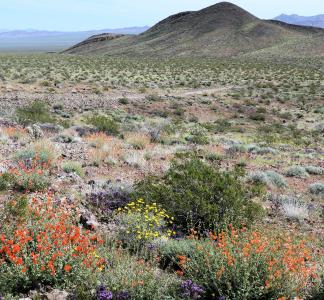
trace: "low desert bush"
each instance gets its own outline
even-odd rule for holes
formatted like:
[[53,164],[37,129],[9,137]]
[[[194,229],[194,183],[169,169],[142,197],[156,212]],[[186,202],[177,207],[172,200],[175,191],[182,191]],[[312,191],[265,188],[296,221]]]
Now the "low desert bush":
[[248,190],[240,179],[240,172],[236,171],[227,172],[212,168],[208,165],[197,158],[192,158],[188,160],[175,161],[165,176],[161,178],[152,176],[145,179],[137,184],[135,191],[136,197],[142,197],[148,202],[155,202],[162,205],[172,215],[177,216],[175,223],[185,229],[196,228],[219,228],[233,222],[238,225],[245,223],[250,223],[259,218],[262,214],[262,210],[260,206],[249,199]]
[[86,123],[95,127],[98,131],[103,132],[110,135],[117,135],[119,132],[119,126],[117,122],[115,121],[110,117],[103,115],[98,115],[94,114],[92,115],[87,117],[86,119]]
[[316,182],[318,183],[314,183],[309,186],[309,189],[310,193],[315,194],[313,195],[318,195],[322,197],[324,197],[324,183],[320,182]]
[[289,168],[288,169],[285,174],[287,175],[285,176],[292,177],[304,178],[308,177],[308,173],[304,167],[298,166],[293,166]]
[[271,184],[277,187],[282,188],[287,187],[287,185],[286,181],[283,176],[279,174],[275,171],[266,171],[266,174],[268,179],[270,183]]
[[145,158],[143,153],[139,153],[139,152],[134,151],[132,152],[126,153],[123,157],[124,161],[129,165],[133,167],[138,168],[145,170],[146,166],[147,166],[147,162]]
[[283,188],[287,187],[287,185],[286,181],[283,176],[274,171],[257,171],[250,173],[247,178],[247,182],[252,182],[257,184],[261,184],[271,186],[275,186],[279,188]]
[[33,192],[40,191],[44,191],[50,184],[49,178],[48,176],[48,172],[42,168],[36,167],[29,167],[27,168],[22,165],[19,168],[15,169],[15,171],[11,174],[14,174],[14,188],[18,190],[23,192],[26,191]]
[[31,145],[25,149],[20,151],[15,154],[15,161],[23,162],[26,167],[32,164],[32,163],[36,163],[40,165],[45,165],[49,167],[54,166],[60,154],[57,148],[52,143],[47,140],[39,140]]
[[13,175],[7,172],[0,174],[0,191],[3,191],[8,189],[12,186],[14,179]]
[[256,112],[250,115],[250,119],[256,121],[265,121],[265,115],[262,113]]
[[75,161],[65,161],[62,163],[62,167],[63,171],[69,174],[70,173],[74,173],[81,177],[85,176],[84,175],[84,171],[81,164],[79,162]]
[[5,127],[0,129],[0,140],[11,139],[15,141],[22,139],[22,138],[27,136],[27,132],[26,129],[22,128],[12,127]]
[[204,127],[198,126],[196,126],[190,130],[190,135],[185,139],[191,143],[199,145],[205,145],[209,143],[208,132]]
[[104,133],[95,133],[88,135],[85,139],[87,143],[89,143],[90,146],[96,148],[101,148],[106,144],[111,142],[112,141],[112,137],[110,137]]
[[110,264],[108,268],[101,273],[100,280],[101,284],[97,289],[96,299],[155,299],[159,300],[168,299],[182,299],[181,294],[181,280],[174,275],[159,270],[157,264],[153,262],[147,262],[143,260],[139,260],[130,255],[127,251],[120,249],[111,249],[105,252],[105,258]]
[[55,119],[51,114],[48,107],[44,102],[40,101],[34,101],[34,102],[30,104],[16,110],[16,114],[18,123],[19,123],[26,126],[27,125],[37,123],[54,123]]
[[324,168],[320,167],[312,166],[305,166],[305,169],[308,174],[313,175],[323,175],[324,173]]
[[151,139],[152,138],[148,135],[144,133],[139,132],[137,133],[133,132],[135,133],[129,133],[125,134],[125,138],[126,142],[133,146],[134,149],[141,150],[145,149],[150,143]]

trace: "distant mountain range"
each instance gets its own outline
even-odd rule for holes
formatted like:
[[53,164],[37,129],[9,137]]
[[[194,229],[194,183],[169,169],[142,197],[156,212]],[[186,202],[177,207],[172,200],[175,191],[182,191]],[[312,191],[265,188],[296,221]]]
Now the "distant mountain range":
[[48,51],[60,51],[69,47],[91,36],[108,32],[116,34],[127,34],[134,35],[139,34],[145,31],[150,27],[145,26],[143,27],[134,27],[114,29],[110,29],[94,30],[74,32],[50,31],[46,31],[29,29],[23,30],[12,30],[0,29],[0,52],[26,52],[37,51],[41,52]]
[[324,29],[302,26],[291,25],[280,21],[259,19],[247,11],[229,2],[221,2],[198,11],[180,12],[161,21],[143,33],[136,36],[130,35],[103,34],[94,36],[72,47],[64,52],[74,54],[94,54],[140,56],[187,57],[231,57],[240,56],[287,57],[324,56]]
[[280,15],[273,19],[276,20],[284,22],[291,24],[307,26],[310,26],[324,28],[324,14],[322,14],[314,16],[300,16],[296,14],[289,15],[283,14]]

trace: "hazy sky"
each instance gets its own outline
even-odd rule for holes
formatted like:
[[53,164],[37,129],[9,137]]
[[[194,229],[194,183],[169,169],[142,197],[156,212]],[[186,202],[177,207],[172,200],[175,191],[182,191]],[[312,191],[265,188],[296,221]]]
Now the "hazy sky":
[[[22,29],[29,28],[53,30],[80,30],[127,27],[134,26],[153,25],[158,21],[170,15],[181,11],[192,10],[197,10],[221,1],[213,0],[100,0],[0,0],[0,28],[13,29]],[[292,14],[307,15],[324,14],[324,0],[234,0],[230,2],[239,5],[257,16],[261,18],[271,18],[283,13]]]

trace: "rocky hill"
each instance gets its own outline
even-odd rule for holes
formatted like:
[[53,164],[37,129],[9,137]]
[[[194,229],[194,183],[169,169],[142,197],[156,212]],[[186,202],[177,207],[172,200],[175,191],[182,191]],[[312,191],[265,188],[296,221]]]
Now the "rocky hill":
[[[79,45],[66,51],[66,53],[83,54],[96,54],[119,55],[153,56],[157,55],[170,57],[193,56],[220,57],[229,57],[247,54],[266,49],[283,49],[285,55],[322,55],[324,51],[324,30],[318,28],[292,25],[277,21],[261,20],[236,5],[226,2],[222,2],[201,10],[184,12],[168,17],[138,36],[123,35],[117,38]],[[307,44],[307,51],[305,54],[305,44]]]

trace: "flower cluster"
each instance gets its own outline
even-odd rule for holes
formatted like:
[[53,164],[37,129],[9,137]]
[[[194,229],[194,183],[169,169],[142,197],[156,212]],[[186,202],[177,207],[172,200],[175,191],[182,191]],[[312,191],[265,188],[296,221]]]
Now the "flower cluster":
[[0,276],[0,285],[5,282],[4,286],[15,286],[15,283],[23,281],[25,286],[29,286],[34,282],[46,282],[51,283],[64,282],[68,276],[71,280],[82,277],[82,273],[91,273],[100,272],[105,266],[105,260],[98,255],[98,246],[104,242],[97,236],[88,231],[84,231],[78,226],[72,224],[74,210],[73,206],[62,203],[57,205],[50,195],[46,195],[46,199],[34,198],[28,209],[27,217],[18,220],[9,226],[5,224],[1,231],[0,240],[0,274],[8,274],[5,276]]
[[[277,297],[307,297],[307,292],[318,284],[317,265],[306,242],[283,233],[275,233],[256,230],[252,231],[244,229],[238,230],[231,228],[231,230],[218,233],[210,233],[210,239],[198,243],[195,250],[190,258],[178,254],[178,264],[181,269],[177,274],[190,278],[203,285],[210,294],[233,296],[234,291],[229,288],[228,282],[236,282],[236,293],[247,293],[252,298],[262,295],[267,298]],[[240,299],[240,294],[234,295]]]
[[155,203],[151,204],[147,204],[142,200],[144,199],[140,199],[135,202],[128,203],[124,208],[119,208],[118,211],[124,215],[126,215],[127,227],[126,233],[135,236],[138,240],[145,239],[152,239],[160,237],[169,237],[175,234],[175,231],[168,229],[165,232],[164,229],[168,226],[172,226],[174,218],[168,215],[165,210],[160,207]]
[[106,287],[104,285],[100,285],[97,289],[96,291],[97,299],[98,300],[109,300],[113,299],[113,293],[111,291],[107,291]]
[[9,127],[5,127],[1,129],[1,133],[5,136],[6,136],[14,140],[17,140],[21,138],[22,137],[27,135],[27,130],[23,128]]
[[105,214],[109,213],[125,206],[131,201],[130,194],[131,189],[128,185],[124,185],[119,182],[114,183],[110,182],[105,185],[103,189],[95,190],[88,194],[87,195],[87,200],[91,205],[100,210]]
[[47,188],[49,184],[48,178],[49,172],[49,166],[47,162],[39,163],[39,159],[40,158],[36,157],[32,160],[27,162],[21,161],[18,162],[17,167],[9,169],[9,172],[14,178],[15,187],[21,190],[34,192],[35,191],[41,191]]
[[109,292],[104,285],[101,285],[97,287],[96,292],[97,300],[109,300],[113,299],[120,300],[125,300],[130,299],[130,295],[128,291],[122,291],[114,293],[113,294],[110,290]]
[[200,286],[196,284],[191,280],[190,279],[185,281],[181,283],[182,294],[183,296],[190,299],[199,299],[204,293],[205,292],[203,288]]

